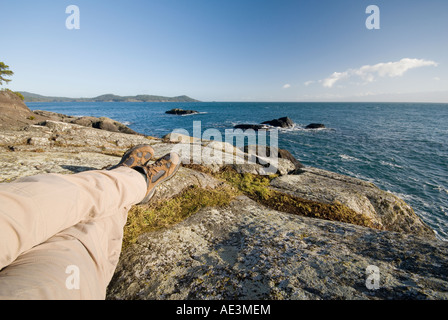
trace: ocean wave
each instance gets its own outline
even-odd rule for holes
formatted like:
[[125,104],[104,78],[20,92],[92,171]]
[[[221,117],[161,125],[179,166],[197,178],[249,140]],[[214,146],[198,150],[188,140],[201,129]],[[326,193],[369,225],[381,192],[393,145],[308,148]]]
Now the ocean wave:
[[426,198],[412,194],[408,194],[396,192],[389,190],[386,191],[393,194],[403,200],[411,206],[415,211],[417,215],[429,221],[437,220],[437,216],[434,214],[437,209],[434,204],[427,201]]
[[273,127],[269,127],[269,129],[276,129],[276,128],[280,131],[278,132],[286,132],[303,131],[304,129],[305,128],[301,128],[294,125],[292,128],[288,128]]
[[304,126],[298,124],[294,124],[292,128],[279,128],[280,131],[290,132],[293,131],[312,132],[326,132],[335,131],[335,129],[326,127],[324,128],[320,128],[312,129],[308,128],[308,129]]
[[375,184],[376,182],[374,179],[367,177],[358,173],[355,173],[351,171],[346,169],[347,168],[340,168],[341,173],[358,179]]
[[381,164],[385,166],[388,166],[397,168],[401,168],[403,167],[397,164],[395,164],[381,160],[380,163]]
[[188,116],[192,116],[200,114],[208,114],[208,112],[195,112],[197,113],[186,114],[180,115],[183,117]]
[[361,160],[355,157],[350,156],[345,154],[341,154],[338,156],[344,160],[349,161],[361,161]]
[[307,129],[303,127],[299,126],[295,126],[291,128],[270,127],[268,127],[268,130],[273,129],[278,129],[280,133],[292,133],[297,132],[308,133],[327,132],[335,131],[334,129],[328,128],[311,129]]
[[448,189],[447,189],[442,186],[439,185],[433,189],[437,190],[442,193],[444,192],[444,193],[448,194]]
[[443,226],[443,228],[436,228],[440,230],[436,230],[435,228],[432,228],[435,233],[437,238],[440,240],[447,242],[448,242],[448,233],[444,231],[448,225],[445,217],[433,217],[430,219],[427,220],[430,221],[436,224],[436,225]]
[[389,190],[386,191],[392,194],[405,201],[405,202],[412,201],[418,201],[422,202],[421,199],[414,195],[401,193],[396,192]]

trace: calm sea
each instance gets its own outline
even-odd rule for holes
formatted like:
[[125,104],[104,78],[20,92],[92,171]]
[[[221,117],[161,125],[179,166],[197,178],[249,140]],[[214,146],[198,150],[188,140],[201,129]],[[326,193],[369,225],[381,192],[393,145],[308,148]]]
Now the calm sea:
[[[203,103],[27,103],[32,110],[46,110],[76,116],[105,116],[124,123],[136,131],[152,136],[161,137],[177,128],[183,128],[193,134],[193,121],[201,121],[202,129],[215,128],[223,132],[239,123],[259,123],[288,115],[296,124],[296,128],[279,132],[279,147],[288,150],[304,164],[363,179],[375,183],[378,187],[396,194],[410,204],[421,218],[436,231],[441,239],[448,241],[448,104],[366,103]],[[195,109],[201,114],[186,116],[175,116],[164,113],[171,108]],[[328,129],[316,130],[303,130],[304,126],[315,122],[324,124]]]

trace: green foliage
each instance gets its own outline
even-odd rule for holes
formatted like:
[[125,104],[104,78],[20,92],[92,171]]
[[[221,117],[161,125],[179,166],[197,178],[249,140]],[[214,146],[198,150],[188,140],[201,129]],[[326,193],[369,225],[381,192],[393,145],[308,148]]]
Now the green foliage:
[[3,82],[7,83],[11,81],[12,80],[4,78],[4,76],[10,77],[14,74],[10,69],[9,71],[9,66],[4,63],[5,62],[0,62],[0,85],[4,84],[3,83]]
[[12,92],[19,97],[23,102],[25,98],[24,97],[20,92]]
[[20,92],[16,92],[9,89],[1,89],[1,91],[6,91],[12,93],[16,95],[17,95],[23,102],[25,98],[24,97]]
[[6,91],[12,93],[16,95],[17,95],[23,102],[25,98],[24,97],[20,92],[16,92],[9,89],[2,89],[2,91]]
[[228,205],[238,193],[233,189],[226,187],[219,187],[215,189],[210,189],[200,188],[196,186],[192,186],[179,195],[167,200],[163,200],[159,202],[133,206],[129,212],[127,222],[124,229],[123,247],[126,247],[135,242],[140,235],[144,233],[154,231],[171,226],[185,219],[205,207],[216,207]]
[[246,173],[244,174],[239,174],[232,169],[226,167],[218,173],[218,177],[222,178],[235,187],[243,193],[260,200],[266,200],[270,198],[272,194],[272,190],[269,188],[270,182],[273,178],[277,177],[277,175],[273,175],[268,177]]

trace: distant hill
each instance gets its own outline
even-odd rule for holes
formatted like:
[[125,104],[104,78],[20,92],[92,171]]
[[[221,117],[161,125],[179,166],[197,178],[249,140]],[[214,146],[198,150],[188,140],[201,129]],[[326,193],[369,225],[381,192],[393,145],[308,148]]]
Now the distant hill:
[[26,102],[200,102],[185,95],[174,97],[169,97],[150,95],[122,96],[111,94],[107,94],[92,98],[78,98],[58,97],[54,97],[44,96],[37,94],[21,91],[20,92],[24,97]]

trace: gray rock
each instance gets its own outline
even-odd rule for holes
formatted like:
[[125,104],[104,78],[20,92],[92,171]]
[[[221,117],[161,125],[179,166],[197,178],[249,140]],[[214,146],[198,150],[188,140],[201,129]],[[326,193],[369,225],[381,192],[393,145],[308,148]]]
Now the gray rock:
[[0,173],[0,182],[6,182],[15,180],[21,177],[50,173],[69,174],[88,170],[101,169],[119,162],[117,157],[91,152],[79,152],[75,153],[55,151],[50,153],[46,152],[14,151],[16,152],[1,152],[0,161],[1,172]]
[[248,163],[239,164],[235,163],[231,166],[239,173],[249,173],[259,175],[274,175],[272,174],[286,175],[290,172],[295,171],[295,165],[290,161],[286,159],[280,158],[274,160],[267,158],[256,157],[252,158],[248,157],[252,161]]
[[[171,150],[180,154],[184,164],[200,164],[205,166],[216,172],[223,167],[229,165],[233,167],[238,173],[250,173],[262,175],[280,174],[282,175],[287,174],[302,165],[296,160],[294,164],[289,157],[286,150],[278,149],[278,159],[270,155],[270,151],[261,153],[261,155],[252,154],[248,154],[228,143],[222,142],[205,140],[176,133],[170,133],[162,138],[162,141],[167,142],[176,143],[171,146]],[[162,149],[167,150],[165,145]]]
[[105,117],[101,117],[99,118],[86,116],[84,117],[79,117],[69,116],[57,113],[47,111],[37,110],[33,114],[47,118],[44,120],[38,123],[43,126],[47,126],[47,122],[67,123],[79,125],[86,127],[99,129],[108,131],[113,132],[119,132],[129,134],[134,134],[138,135],[138,133],[121,123],[112,119]]
[[189,187],[193,186],[197,186],[203,188],[215,188],[221,185],[223,181],[220,181],[206,174],[193,170],[183,167],[181,167],[173,178],[162,184],[158,187],[151,201],[155,201],[166,200],[178,195],[183,191]]
[[[267,209],[245,197],[240,197],[225,208],[206,208],[174,227],[141,236],[135,244],[124,251],[107,292],[107,299],[257,299],[448,299],[448,283],[447,264],[448,243],[408,234],[374,230],[353,225],[291,215]],[[379,271],[378,290],[369,289],[366,283],[370,274],[366,273],[368,266],[375,266]]]
[[248,145],[250,146],[245,146],[243,150],[244,150],[245,153],[257,155],[263,157],[271,157],[271,153],[276,153],[279,158],[286,159],[288,160],[294,165],[295,169],[299,169],[304,167],[304,165],[293,156],[288,150],[266,146]]
[[95,129],[79,125],[59,121],[47,120],[41,126],[33,125],[28,126],[23,130],[4,130],[0,132],[0,182],[15,180],[20,177],[44,173],[71,173],[94,169],[101,169],[116,164],[125,151],[132,146],[145,143],[152,144],[158,142],[139,135],[134,135]]
[[7,90],[0,90],[0,130],[18,129],[22,128],[30,124],[34,123],[35,118],[38,118],[26,105],[18,96],[11,91]]
[[46,127],[50,129],[51,131],[56,132],[64,132],[71,129],[78,129],[72,125],[71,124],[59,121],[49,120],[47,120],[43,122],[42,121],[41,125]]
[[120,123],[109,118],[98,118],[100,119],[93,120],[91,123],[91,127],[95,128],[112,132],[119,132],[129,134],[138,134],[138,133],[126,126]]
[[47,146],[49,142],[48,139],[49,138],[41,137],[30,137],[27,141],[27,142],[29,145],[38,146]]
[[330,203],[338,202],[343,204],[357,212],[365,215],[371,218],[374,223],[379,227],[386,230],[410,233],[434,238],[435,234],[414,212],[412,208],[401,199],[391,193],[383,191],[371,183],[354,178],[315,168],[306,167],[301,169],[302,174],[294,175],[282,176],[275,179],[270,183],[275,190],[295,195],[305,199],[332,204]]

